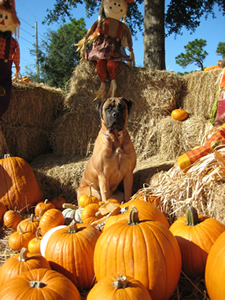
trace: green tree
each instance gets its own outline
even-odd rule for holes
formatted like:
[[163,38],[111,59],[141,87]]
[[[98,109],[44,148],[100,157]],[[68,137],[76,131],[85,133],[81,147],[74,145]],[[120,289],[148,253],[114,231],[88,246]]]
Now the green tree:
[[[165,35],[169,35],[173,33],[178,34],[182,34],[183,27],[184,28],[192,32],[200,25],[200,18],[203,17],[207,18],[210,14],[215,17],[213,10],[215,5],[217,5],[225,16],[225,9],[224,0],[168,0],[168,4],[165,12],[165,0],[136,0],[135,4],[132,3],[128,5],[127,20],[128,25],[131,31],[134,35],[137,31],[143,31],[143,19],[144,21],[144,66],[154,69],[165,69]],[[88,18],[99,10],[100,1],[92,0],[55,0],[54,10],[47,10],[46,22],[50,23],[55,22],[61,19],[65,21],[67,17],[71,17],[71,8],[77,8],[78,3],[85,6]],[[144,17],[140,11],[140,4],[144,4]]]
[[73,71],[75,67],[78,63],[80,59],[79,53],[76,52],[76,47],[74,44],[78,42],[86,33],[85,23],[83,18],[78,20],[72,19],[71,23],[63,25],[56,31],[48,31],[46,40],[43,43],[40,48],[39,61],[40,67],[41,81],[42,81],[51,86],[63,88],[67,85],[66,84],[71,77]]
[[208,54],[203,48],[204,47],[207,45],[206,40],[200,39],[194,39],[196,40],[190,42],[185,46],[184,47],[186,51],[185,53],[182,53],[175,57],[176,63],[181,66],[184,67],[186,67],[191,64],[196,64],[199,69],[204,70],[203,62]]
[[222,56],[222,58],[225,58],[225,42],[219,42],[218,46],[217,47],[216,52],[217,54]]

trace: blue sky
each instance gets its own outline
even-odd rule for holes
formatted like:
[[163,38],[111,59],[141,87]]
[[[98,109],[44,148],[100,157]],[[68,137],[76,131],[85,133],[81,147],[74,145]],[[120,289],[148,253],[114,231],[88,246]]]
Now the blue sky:
[[[219,42],[225,42],[224,27],[225,29],[225,16],[215,7],[216,18],[214,20],[211,16],[206,20],[203,18],[200,25],[193,34],[191,34],[183,29],[183,35],[177,35],[179,36],[172,35],[165,40],[166,54],[166,70],[168,71],[181,72],[197,70],[197,66],[193,64],[185,68],[181,67],[175,63],[175,57],[182,52],[185,52],[184,46],[195,39],[204,39],[207,41],[207,45],[204,49],[209,53],[205,61],[205,67],[210,66],[217,65],[217,61],[222,58],[216,54],[216,49]],[[43,39],[45,39],[45,33],[49,30],[57,30],[63,23],[55,23],[49,26],[41,24],[45,17],[47,9],[53,9],[55,0],[16,0],[16,9],[18,17],[21,21],[19,42],[21,54],[21,72],[22,76],[26,75],[26,67],[28,67],[35,72],[35,57],[30,55],[30,50],[34,49],[35,37],[35,31],[34,27],[36,21],[37,22],[38,34],[38,44],[40,46]],[[134,51],[136,66],[141,68],[143,65],[144,50],[143,43],[143,35],[138,32],[137,38],[133,37]],[[86,18],[85,9],[81,5],[76,9],[72,10],[72,14],[74,18],[78,19],[82,17],[85,18],[87,30],[97,18],[97,12],[92,18]]]

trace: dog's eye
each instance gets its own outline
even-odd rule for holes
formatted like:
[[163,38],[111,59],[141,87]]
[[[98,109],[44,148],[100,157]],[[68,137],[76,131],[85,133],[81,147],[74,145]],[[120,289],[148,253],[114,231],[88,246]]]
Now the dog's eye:
[[110,105],[105,108],[106,111],[110,111],[112,109],[112,105]]

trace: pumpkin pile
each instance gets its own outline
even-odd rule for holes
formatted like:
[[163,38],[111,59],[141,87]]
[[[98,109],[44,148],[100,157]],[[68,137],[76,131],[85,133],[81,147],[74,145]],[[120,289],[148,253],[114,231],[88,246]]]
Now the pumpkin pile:
[[[108,199],[105,203],[92,196],[91,187],[89,195],[83,195],[78,201],[78,205],[68,203],[61,195],[50,200],[43,200],[32,170],[26,162],[19,158],[7,157],[0,161],[0,177],[6,185],[0,189],[0,216],[3,227],[10,231],[8,238],[8,246],[14,253],[0,266],[0,298],[5,294],[10,295],[11,299],[18,298],[24,293],[33,293],[31,297],[42,297],[42,299],[85,299],[89,300],[112,299],[172,299],[182,274],[188,277],[190,281],[199,278],[205,279],[205,286],[211,299],[221,299],[225,294],[222,282],[225,270],[224,266],[225,254],[223,245],[225,241],[225,225],[210,217],[199,215],[194,207],[189,205],[185,215],[169,224],[168,215],[164,212],[160,197],[146,194],[144,190],[136,194],[126,203],[121,203],[115,199]],[[30,197],[32,188],[37,196]],[[20,184],[18,190],[14,192],[16,184]],[[25,179],[28,172],[30,179]],[[69,288],[69,297],[67,292]]]

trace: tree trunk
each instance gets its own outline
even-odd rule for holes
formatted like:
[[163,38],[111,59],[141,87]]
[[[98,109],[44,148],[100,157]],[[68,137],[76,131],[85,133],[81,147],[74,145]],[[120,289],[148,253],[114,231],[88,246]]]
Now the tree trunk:
[[146,67],[157,70],[165,70],[165,37],[164,20],[165,0],[145,0],[145,6],[144,29],[144,67]]

